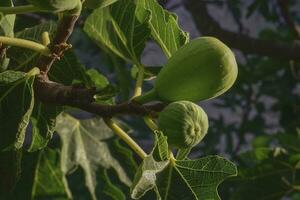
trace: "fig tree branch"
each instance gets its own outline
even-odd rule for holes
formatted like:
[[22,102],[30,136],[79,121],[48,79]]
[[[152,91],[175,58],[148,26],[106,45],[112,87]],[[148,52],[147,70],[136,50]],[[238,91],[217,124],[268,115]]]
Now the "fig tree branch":
[[71,86],[67,86],[54,82],[49,81],[46,77],[38,76],[35,81],[35,95],[38,99],[44,103],[58,105],[75,107],[88,112],[107,118],[118,115],[137,115],[144,116],[146,115],[155,116],[157,112],[161,111],[165,105],[161,103],[157,103],[150,105],[141,105],[132,101],[116,105],[108,105],[100,104],[95,102],[93,97],[96,93],[96,89],[92,88],[90,89],[82,87]]
[[63,56],[64,52],[71,46],[66,43],[73,31],[76,22],[79,16],[77,15],[65,15],[61,20],[57,29],[57,32],[53,40],[49,45],[50,50],[54,56],[50,57],[45,56],[41,55],[38,60],[36,64],[40,69],[42,73],[43,74],[47,74],[49,71],[54,62],[58,59]]
[[160,103],[149,105],[142,105],[133,102],[129,102],[117,105],[105,105],[94,102],[94,98],[93,98],[97,91],[93,88],[90,89],[81,87],[71,86],[66,86],[49,80],[47,74],[54,62],[62,56],[68,46],[66,43],[72,33],[78,17],[77,15],[66,15],[60,22],[55,37],[48,46],[53,56],[49,57],[41,55],[36,64],[41,71],[41,74],[36,78],[34,86],[35,94],[36,97],[45,104],[62,105],[75,107],[88,112],[93,113],[102,117],[109,118],[116,115],[140,115],[142,116],[147,115],[154,116],[159,111],[163,109],[164,105]]
[[258,55],[263,56],[267,56],[276,58],[292,60],[300,60],[300,43],[296,41],[289,43],[271,40],[265,40],[249,37],[248,35],[236,33],[228,30],[223,29],[211,16],[208,11],[207,6],[205,1],[193,0],[186,0],[185,5],[186,9],[190,11],[190,12],[193,17],[197,27],[203,35],[214,36],[221,40],[229,46],[240,50],[245,53]]

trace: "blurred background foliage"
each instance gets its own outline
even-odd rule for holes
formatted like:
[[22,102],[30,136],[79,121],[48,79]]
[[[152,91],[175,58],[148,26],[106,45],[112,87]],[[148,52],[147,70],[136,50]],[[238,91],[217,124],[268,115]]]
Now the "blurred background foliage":
[[[199,102],[208,113],[210,124],[209,132],[203,142],[192,152],[191,157],[214,154],[226,156],[237,164],[239,168],[239,176],[222,184],[222,199],[281,199],[286,198],[300,200],[300,130],[300,59],[295,59],[292,55],[300,52],[291,52],[290,59],[287,50],[300,43],[300,29],[298,25],[300,21],[300,6],[299,1],[293,0],[251,0],[247,1],[239,0],[161,0],[161,5],[167,9],[178,14],[181,27],[190,33],[192,39],[201,35],[214,35],[227,44],[235,51],[239,65],[239,74],[238,79],[233,88],[223,95],[212,101],[206,102]],[[116,102],[126,101],[132,92],[133,85],[131,67],[118,58],[100,51],[81,29],[90,10],[85,10],[72,37],[71,42],[78,57],[83,65],[89,68],[96,68],[116,85],[121,94],[117,97]],[[151,148],[152,140],[151,135],[141,119],[136,117],[125,117],[122,119],[129,124],[134,131],[133,134],[138,141],[148,152]],[[166,60],[159,49],[150,40],[142,56],[146,66],[162,66]],[[27,14],[17,18],[15,27],[16,31],[42,23],[52,18],[52,15],[42,14]],[[264,45],[264,51],[255,46],[249,52],[249,38],[255,42],[266,41],[273,44],[284,43],[286,47],[276,49],[271,46]],[[227,35],[223,32],[214,33],[214,27],[204,26],[201,22],[206,21],[212,26],[211,20],[217,22],[222,30],[229,31],[234,35]],[[146,82],[144,89],[146,91],[151,88],[152,80]],[[76,172],[74,182],[82,178],[80,172]],[[191,9],[192,6],[200,9],[198,13]],[[22,4],[26,1],[18,0],[16,4]],[[204,15],[203,9],[206,9],[208,15]],[[80,116],[87,117],[84,113]],[[280,54],[288,55],[281,57]],[[199,20],[197,16],[204,19]]]

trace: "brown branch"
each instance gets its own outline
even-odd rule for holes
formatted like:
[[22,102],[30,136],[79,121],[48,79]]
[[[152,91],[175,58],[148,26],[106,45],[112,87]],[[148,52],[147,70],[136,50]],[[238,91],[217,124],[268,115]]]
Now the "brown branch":
[[94,88],[90,89],[80,87],[72,86],[67,86],[54,82],[49,81],[45,76],[38,76],[35,82],[35,92],[36,97],[44,103],[58,105],[75,107],[81,109],[85,111],[99,115],[99,116],[109,118],[116,115],[127,115],[125,114],[134,115],[140,115],[142,116],[147,115],[156,116],[156,112],[161,111],[165,105],[161,103],[158,103],[150,105],[142,105],[132,102],[128,102],[117,105],[105,105],[94,102],[93,96],[96,94],[96,90]]
[[108,118],[117,115],[131,114],[132,115],[148,115],[155,116],[157,112],[163,109],[164,105],[160,103],[149,105],[141,105],[133,102],[129,102],[117,105],[103,105],[95,102],[93,97],[97,92],[95,88],[90,89],[73,86],[66,86],[49,80],[47,74],[54,62],[62,56],[65,50],[70,47],[66,43],[72,32],[73,32],[74,26],[79,16],[65,16],[60,23],[53,41],[49,46],[53,56],[52,57],[40,56],[37,62],[37,66],[41,69],[41,74],[36,78],[34,86],[35,95],[37,99],[46,104],[63,105],[72,106],[97,115]]
[[267,56],[276,58],[287,59],[300,60],[300,44],[295,41],[291,43],[287,43],[278,41],[268,40],[264,40],[253,38],[243,34],[240,34],[223,29],[209,14],[206,6],[206,2],[201,0],[189,0],[185,2],[185,7],[189,10],[193,17],[195,21],[197,27],[203,35],[213,36],[217,37],[229,46],[233,48],[239,49],[245,53],[254,54],[262,56]]
[[58,59],[63,56],[63,54],[70,46],[66,44],[66,43],[73,31],[76,22],[79,16],[75,15],[69,15],[63,17],[58,27],[57,32],[52,43],[49,46],[53,56],[49,57],[41,55],[38,60],[36,66],[38,66],[43,74],[47,74],[49,71],[53,63]]
[[299,27],[292,18],[289,11],[289,0],[277,0],[277,2],[279,6],[280,11],[285,22],[291,30],[297,39],[300,39],[300,29]]

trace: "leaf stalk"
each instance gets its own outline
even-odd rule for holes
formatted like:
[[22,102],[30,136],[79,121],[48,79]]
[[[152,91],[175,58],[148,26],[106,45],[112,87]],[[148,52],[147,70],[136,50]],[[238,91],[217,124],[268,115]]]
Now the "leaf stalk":
[[39,9],[32,5],[24,5],[24,6],[8,7],[0,7],[0,13],[3,13],[4,15],[15,14],[23,14],[27,13],[38,12],[39,10]]
[[16,46],[33,50],[42,54],[42,55],[49,56],[51,55],[51,52],[48,47],[43,45],[39,43],[28,40],[16,38],[8,37],[4,36],[0,36],[0,43],[4,43],[3,44],[12,46]]
[[136,82],[135,90],[134,88],[134,94],[132,98],[132,99],[141,95],[142,93],[142,86],[144,78],[144,66],[140,65],[138,65],[138,70],[139,68]]
[[110,127],[123,141],[143,159],[145,159],[147,155],[144,151],[129,135],[120,127],[112,120],[110,119],[104,119],[104,120],[108,127]]

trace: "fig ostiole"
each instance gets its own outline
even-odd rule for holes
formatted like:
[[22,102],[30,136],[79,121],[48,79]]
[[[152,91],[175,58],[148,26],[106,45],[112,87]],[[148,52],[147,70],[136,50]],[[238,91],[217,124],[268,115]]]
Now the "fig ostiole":
[[30,4],[31,4],[43,12],[51,12],[56,13],[68,11],[74,11],[74,14],[79,14],[79,13],[81,9],[81,0],[28,0]]
[[147,93],[134,100],[140,103],[145,103],[158,100],[158,101],[171,102],[185,100],[192,101],[194,102],[214,98],[226,92],[233,84],[237,78],[238,70],[234,54],[226,45],[219,40],[213,37],[201,37],[194,40],[183,46],[176,52],[173,55],[159,73],[154,84],[154,88]]
[[171,103],[167,106],[159,113],[158,122],[158,126],[159,128],[167,138],[169,145],[181,149],[186,148],[190,148],[196,145],[203,139],[207,132],[209,124],[207,115],[203,109],[195,103],[188,101],[178,101]]

